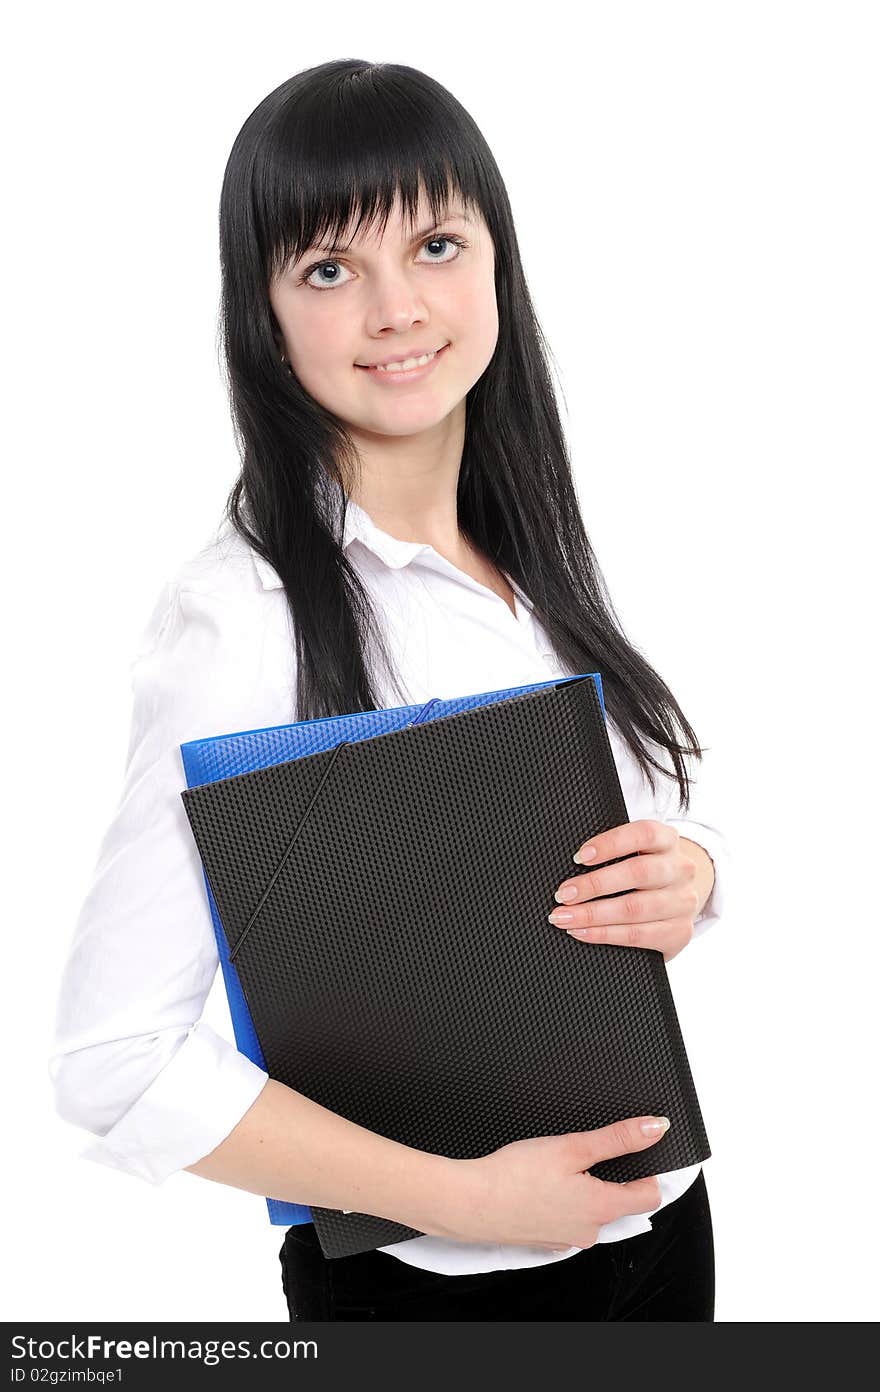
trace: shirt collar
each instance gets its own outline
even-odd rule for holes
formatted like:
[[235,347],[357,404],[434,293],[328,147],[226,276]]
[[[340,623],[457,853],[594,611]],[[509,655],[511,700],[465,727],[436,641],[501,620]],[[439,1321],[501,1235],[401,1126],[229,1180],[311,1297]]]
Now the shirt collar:
[[[461,578],[463,582],[478,588],[482,588],[435,551],[431,544],[412,541],[405,541],[395,537],[380,528],[363,508],[351,498],[347,497],[346,515],[341,546],[346,551],[354,541],[359,541],[379,558],[388,568],[400,569],[408,565],[418,556],[424,554],[430,557],[430,563]],[[280,588],[283,583],[275,570],[263,557],[253,552],[254,563],[264,589]],[[530,613],[532,609],[531,601],[509,575],[506,576],[522,607]]]
[[[403,541],[380,529],[367,512],[352,499],[348,497],[342,541],[342,550],[347,550],[354,541],[360,541],[390,568],[398,569],[408,564],[418,554],[433,549],[429,544]],[[280,588],[283,583],[275,569],[259,553],[253,552],[253,559],[264,589]]]
[[348,496],[342,546],[345,550],[357,539],[375,554],[390,568],[399,569],[409,564],[416,555],[433,550],[430,544],[398,539],[381,529],[364,509]]

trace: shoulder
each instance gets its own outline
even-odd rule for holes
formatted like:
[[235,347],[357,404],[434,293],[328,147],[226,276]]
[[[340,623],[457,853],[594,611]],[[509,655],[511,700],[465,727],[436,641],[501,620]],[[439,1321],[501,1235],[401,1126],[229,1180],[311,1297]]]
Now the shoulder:
[[295,640],[286,593],[275,573],[228,522],[178,565],[159,590],[129,671],[146,711],[164,708],[179,715],[188,735],[281,722],[289,710],[296,673]]
[[155,597],[151,614],[142,633],[138,653],[139,658],[162,646],[166,648],[194,626],[213,631],[218,642],[235,633],[237,642],[249,634],[258,637],[262,631],[275,629],[286,640],[292,639],[292,628],[283,584],[276,572],[225,518],[210,538],[195,551],[186,556],[166,578]]
[[166,577],[154,594],[151,611],[142,629],[134,659],[135,663],[173,646],[189,626],[202,620],[213,624],[218,633],[235,626],[236,616],[251,612],[267,589],[266,576],[276,574],[225,518],[213,535],[201,546],[182,560]]
[[174,589],[208,597],[243,598],[262,595],[267,591],[281,588],[281,581],[273,567],[258,554],[226,517],[212,535],[195,553],[189,556],[180,564],[168,583]]

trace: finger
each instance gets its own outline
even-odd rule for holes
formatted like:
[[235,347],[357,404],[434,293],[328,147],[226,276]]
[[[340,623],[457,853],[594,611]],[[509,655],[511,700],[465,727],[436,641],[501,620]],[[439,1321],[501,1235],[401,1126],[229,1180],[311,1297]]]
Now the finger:
[[679,834],[676,829],[654,819],[642,819],[622,824],[593,836],[575,851],[573,858],[577,864],[593,865],[619,857],[643,851],[654,851],[667,849],[674,845]]
[[605,1221],[611,1221],[622,1216],[645,1214],[657,1209],[662,1201],[662,1196],[659,1181],[655,1175],[638,1180],[622,1183],[600,1181],[605,1189],[612,1191],[604,1197],[606,1205],[605,1213],[612,1216]]
[[[645,1150],[654,1145],[667,1133],[669,1119],[661,1114],[654,1116],[646,1114],[616,1121],[599,1128],[580,1132],[562,1133],[568,1145],[566,1160],[571,1162],[576,1169],[584,1173],[599,1161]],[[658,1122],[662,1128],[658,1130],[650,1129]],[[649,1129],[643,1130],[643,1123]]]
[[559,905],[548,914],[548,921],[554,925],[566,927],[583,927],[624,922],[636,922],[650,920],[662,920],[681,910],[682,902],[668,886],[654,889],[634,889],[630,893],[606,899],[587,900]]
[[633,890],[644,890],[660,888],[670,885],[675,880],[675,865],[670,856],[660,853],[629,856],[620,861],[565,879],[554,893],[555,901],[565,907]]
[[590,925],[584,928],[575,927],[566,929],[568,936],[583,943],[641,948],[675,954],[690,940],[693,930],[691,921],[684,918],[607,925],[603,924]]

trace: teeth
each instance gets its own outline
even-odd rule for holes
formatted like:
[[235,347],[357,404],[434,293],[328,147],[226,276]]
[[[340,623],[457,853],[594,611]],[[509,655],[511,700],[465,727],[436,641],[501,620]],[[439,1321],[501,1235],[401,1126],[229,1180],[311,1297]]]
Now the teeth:
[[371,370],[391,372],[398,372],[410,370],[418,366],[424,365],[430,361],[436,354],[432,352],[417,358],[408,358],[401,362],[389,364],[383,367],[377,365]]

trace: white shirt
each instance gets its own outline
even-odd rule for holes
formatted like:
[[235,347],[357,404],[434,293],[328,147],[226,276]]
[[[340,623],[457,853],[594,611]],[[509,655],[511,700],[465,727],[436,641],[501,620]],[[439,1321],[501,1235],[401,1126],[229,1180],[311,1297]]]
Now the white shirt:
[[[200,1018],[219,963],[200,859],[179,792],[186,786],[179,746],[184,741],[293,722],[296,658],[285,592],[275,571],[224,521],[218,533],[163,586],[131,667],[134,708],[121,799],[103,838],[91,886],[79,914],[61,983],[49,1072],[59,1115],[97,1136],[80,1154],[156,1185],[212,1151],[230,1133],[259,1095],[269,1075]],[[401,541],[382,530],[350,499],[343,542],[382,618],[397,670],[407,687],[407,697],[389,689],[379,704],[388,707],[524,685],[575,673],[560,664],[523,591],[514,584],[516,613],[495,593],[451,564],[429,544]],[[608,731],[629,817],[663,820],[706,849],[715,864],[715,886],[695,926],[695,937],[721,916],[729,861],[728,843],[693,782],[688,817],[682,818],[676,783],[659,777],[656,799],[609,716]],[[532,1266],[572,1256],[527,1246],[459,1242],[426,1235],[382,1248],[405,1262],[448,1275]],[[651,1231],[648,1214],[626,1216],[599,1228],[599,1243]],[[683,1193],[699,1174],[700,1164],[659,1176],[663,1207]],[[270,1228],[276,1248],[281,1228]]]

